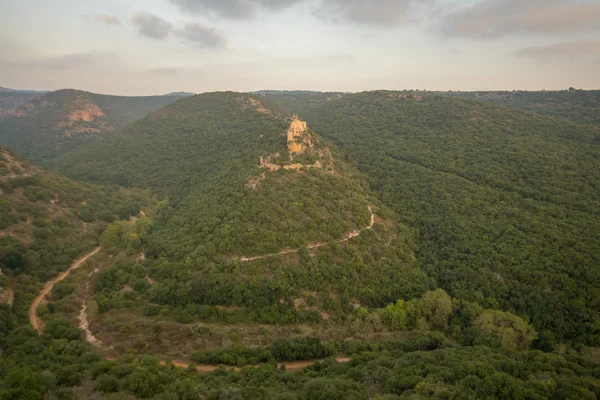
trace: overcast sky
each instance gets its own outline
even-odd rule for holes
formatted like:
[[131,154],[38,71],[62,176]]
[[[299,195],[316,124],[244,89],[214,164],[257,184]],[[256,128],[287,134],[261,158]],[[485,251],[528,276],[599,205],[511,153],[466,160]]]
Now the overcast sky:
[[200,92],[221,90],[296,89],[355,91],[378,89],[479,90],[494,89],[561,89],[570,87],[600,89],[600,0],[185,0],[0,0],[0,86],[23,89],[56,89],[68,87],[103,93],[131,95],[159,94],[174,91]]

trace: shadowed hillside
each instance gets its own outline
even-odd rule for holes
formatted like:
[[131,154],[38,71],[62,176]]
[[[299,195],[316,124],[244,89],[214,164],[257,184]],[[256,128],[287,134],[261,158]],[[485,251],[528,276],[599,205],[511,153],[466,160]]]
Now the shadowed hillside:
[[73,150],[93,141],[102,136],[132,122],[165,105],[178,100],[182,96],[123,97],[102,95],[75,90],[60,90],[35,97],[24,103],[16,100],[23,99],[27,95],[10,93],[0,95],[0,99],[13,99],[10,104],[15,105],[0,123],[0,144],[12,149],[31,161],[48,165],[58,156]]
[[15,112],[16,108],[26,103],[35,97],[40,95],[35,93],[29,93],[5,91],[0,91],[0,120],[10,116]]
[[[26,276],[25,282],[32,279],[43,282],[66,268],[72,260],[95,246],[103,229],[112,222],[119,219],[126,219],[139,213],[140,208],[155,203],[147,191],[122,189],[115,186],[99,186],[73,180],[30,164],[6,149],[0,147],[0,270],[6,275],[15,277],[11,285],[7,279],[3,285],[16,286],[18,280]],[[30,294],[18,293],[15,313],[19,314],[31,299]]]

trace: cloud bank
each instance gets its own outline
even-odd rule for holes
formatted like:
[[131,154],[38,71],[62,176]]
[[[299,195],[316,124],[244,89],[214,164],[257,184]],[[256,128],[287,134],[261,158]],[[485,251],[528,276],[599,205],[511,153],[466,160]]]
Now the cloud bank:
[[446,12],[441,12],[441,17],[438,22],[437,30],[446,36],[476,39],[490,39],[503,37],[512,34],[558,34],[600,31],[600,1],[554,0],[483,0],[473,5],[455,8],[451,8]]
[[136,12],[131,19],[132,23],[139,28],[139,33],[142,35],[152,39],[161,40],[166,39],[173,28],[173,24],[156,15],[145,12]]

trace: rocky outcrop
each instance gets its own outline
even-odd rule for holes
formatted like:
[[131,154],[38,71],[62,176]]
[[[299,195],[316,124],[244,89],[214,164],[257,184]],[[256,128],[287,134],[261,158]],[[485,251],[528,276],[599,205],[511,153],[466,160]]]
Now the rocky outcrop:
[[287,133],[287,143],[288,149],[290,153],[290,159],[295,155],[301,154],[306,148],[312,146],[311,141],[309,136],[305,134],[307,130],[307,122],[299,120],[297,116],[294,116]]

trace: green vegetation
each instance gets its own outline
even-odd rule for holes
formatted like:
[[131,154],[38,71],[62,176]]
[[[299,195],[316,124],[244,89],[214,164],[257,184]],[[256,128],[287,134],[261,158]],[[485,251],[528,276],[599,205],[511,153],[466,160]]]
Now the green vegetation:
[[25,92],[4,92],[0,90],[0,120],[12,114],[13,110],[25,103],[29,101],[40,94]]
[[306,113],[323,105],[330,101],[340,98],[346,95],[346,93],[338,92],[295,91],[286,91],[264,90],[254,93],[270,101],[296,113],[303,118]]
[[0,122],[0,144],[10,148],[29,160],[45,166],[52,165],[53,160],[57,157],[81,147],[112,131],[141,118],[149,113],[182,97],[178,96],[125,97],[102,95],[75,90],[61,90],[34,97],[30,95],[27,103],[20,101],[26,94],[0,93],[0,108],[4,109],[4,103],[18,106]]
[[515,108],[544,115],[552,116],[566,119],[576,123],[586,124],[588,123],[600,126],[600,90],[585,91],[581,90],[564,90],[562,91],[512,91],[466,92],[444,92],[439,94],[447,96],[459,97],[465,99],[479,100],[503,106]]
[[[100,234],[109,223],[118,219],[126,219],[139,213],[140,208],[155,203],[148,192],[140,190],[128,190],[112,186],[99,186],[72,180],[55,173],[33,166],[5,149],[0,148],[0,249],[0,268],[7,278],[2,286],[9,287],[15,292],[13,312],[17,315],[25,315],[28,306],[39,288],[37,284],[48,280],[67,268],[71,262],[94,246],[98,241]],[[56,290],[56,296],[66,295],[72,289],[65,280]]]
[[[573,353],[553,354],[530,350],[518,351],[501,345],[464,347],[444,338],[441,333],[416,334],[395,342],[376,341],[324,343],[314,338],[295,339],[278,341],[267,348],[247,348],[235,346],[226,350],[195,353],[194,358],[199,362],[220,362],[232,365],[245,365],[251,362],[265,362],[261,367],[248,366],[238,372],[222,367],[211,373],[196,373],[193,363],[188,369],[174,367],[169,363],[163,365],[152,355],[123,357],[118,360],[103,360],[88,344],[80,340],[78,330],[60,318],[49,320],[44,336],[39,336],[29,327],[19,325],[3,304],[0,308],[0,347],[4,350],[0,362],[0,399],[90,398],[215,399],[229,398],[250,399],[369,399],[482,398],[515,399],[592,399],[600,395],[600,380],[598,376],[598,352],[590,349],[581,356]],[[301,359],[307,357],[328,357],[340,350],[353,357],[349,363],[337,363],[331,358],[298,371],[289,371],[276,365],[277,361]],[[468,320],[463,307],[451,321],[451,329],[457,329]]]
[[[339,313],[357,300],[365,304],[381,306],[402,296],[419,295],[430,288],[430,282],[412,263],[411,239],[403,228],[390,224],[377,225],[371,232],[365,229],[370,223],[370,195],[361,187],[361,177],[343,163],[314,132],[308,132],[314,147],[289,162],[286,132],[290,122],[289,115],[273,106],[267,108],[251,96],[234,93],[216,93],[191,97],[166,107],[116,134],[109,135],[70,157],[65,157],[60,165],[67,174],[90,180],[151,188],[169,198],[146,239],[149,271],[157,283],[142,293],[126,294],[140,301],[175,306],[191,317],[206,315],[202,305],[245,306],[243,320],[256,320],[268,323],[289,323],[315,319],[313,310],[298,310],[293,303],[306,291],[333,292],[338,304],[330,307]],[[261,156],[280,164],[321,162],[323,168],[267,171],[258,164]],[[107,285],[112,289],[104,293],[110,304],[122,304],[120,288]],[[291,252],[246,262],[242,258],[275,253],[286,249]],[[373,203],[379,217],[386,219],[389,211]],[[362,234],[348,243],[339,241],[362,229]]]
[[[0,304],[0,399],[41,398],[264,399],[555,399],[593,399],[600,396],[600,279],[599,160],[600,130],[592,124],[580,124],[479,102],[414,92],[371,92],[327,100],[312,93],[288,93],[280,105],[306,115],[311,128],[296,143],[313,144],[291,158],[285,138],[292,114],[258,97],[235,93],[215,93],[191,97],[166,106],[137,122],[56,160],[56,165],[68,175],[96,182],[146,188],[162,196],[150,218],[137,213],[156,202],[147,192],[79,183],[30,166],[8,152],[3,156],[0,224],[9,247],[0,247],[1,285],[16,287],[14,310]],[[23,310],[40,286],[38,282],[65,268],[72,258],[100,242],[104,257],[57,284],[41,311],[47,323],[44,335],[38,336],[24,324]],[[102,359],[71,325],[81,299],[89,306],[90,328],[119,359]],[[178,368],[159,359],[192,360],[188,368]],[[199,374],[217,363],[239,368]],[[300,363],[309,367],[291,372]]]
[[334,142],[368,179],[379,199],[396,211],[400,223],[409,226],[417,238],[417,259],[420,266],[454,297],[509,311],[530,319],[537,330],[553,340],[600,346],[600,330],[598,324],[600,276],[597,272],[600,264],[600,233],[599,160],[600,130],[590,125],[580,125],[477,102],[397,92],[373,92],[346,96],[308,114],[308,122],[320,133]]

